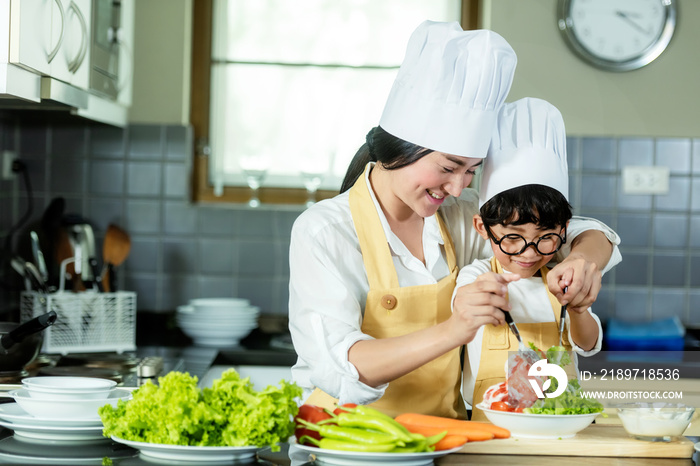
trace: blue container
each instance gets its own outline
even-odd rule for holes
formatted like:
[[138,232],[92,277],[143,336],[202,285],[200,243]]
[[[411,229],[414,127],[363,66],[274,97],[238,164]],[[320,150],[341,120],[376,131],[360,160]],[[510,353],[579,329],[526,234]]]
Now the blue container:
[[625,321],[616,319],[610,319],[607,324],[604,341],[609,351],[629,351],[648,350],[671,351],[681,351],[684,347],[685,328],[677,317],[673,317],[654,321],[640,322]]

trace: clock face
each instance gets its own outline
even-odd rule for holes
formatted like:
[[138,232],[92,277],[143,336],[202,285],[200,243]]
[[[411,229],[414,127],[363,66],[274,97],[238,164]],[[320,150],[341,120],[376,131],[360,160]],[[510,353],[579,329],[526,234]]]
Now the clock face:
[[617,71],[624,71],[638,68],[651,62],[666,48],[672,36],[675,24],[675,6],[672,0],[560,0],[559,11],[559,27],[569,44],[578,55],[593,64],[602,68]]

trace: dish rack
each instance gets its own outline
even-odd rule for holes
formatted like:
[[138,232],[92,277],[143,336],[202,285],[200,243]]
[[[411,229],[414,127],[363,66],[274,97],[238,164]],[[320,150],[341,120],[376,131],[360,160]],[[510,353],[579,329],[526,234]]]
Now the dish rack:
[[125,291],[102,293],[89,291],[75,293],[66,291],[47,294],[34,291],[24,291],[20,297],[20,319],[21,323],[52,310],[58,314],[54,324],[43,331],[44,337],[42,351],[46,353],[56,353],[67,354],[73,352],[119,352],[136,350],[136,293]]

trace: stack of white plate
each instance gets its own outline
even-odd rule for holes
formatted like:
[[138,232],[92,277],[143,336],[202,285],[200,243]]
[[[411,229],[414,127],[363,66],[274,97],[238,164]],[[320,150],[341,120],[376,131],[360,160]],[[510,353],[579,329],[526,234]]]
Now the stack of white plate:
[[178,307],[176,315],[177,324],[187,336],[193,339],[196,345],[211,347],[226,347],[238,345],[240,340],[249,334],[258,324],[259,308],[251,305],[247,299],[237,298],[203,298],[191,300],[188,305]]
[[131,391],[115,388],[116,382],[105,379],[82,377],[47,377],[28,377],[22,380],[22,388],[8,392],[15,402],[0,405],[0,426],[13,430],[15,437],[46,440],[69,441],[102,439],[102,424],[98,411],[100,407],[108,404],[116,407],[119,400],[131,400]]

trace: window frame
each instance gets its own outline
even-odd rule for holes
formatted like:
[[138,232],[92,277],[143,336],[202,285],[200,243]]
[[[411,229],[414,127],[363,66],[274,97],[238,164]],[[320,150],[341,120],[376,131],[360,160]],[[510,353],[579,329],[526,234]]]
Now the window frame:
[[[245,205],[251,196],[251,189],[247,187],[224,186],[222,196],[215,195],[213,186],[208,179],[209,159],[208,150],[209,126],[211,50],[213,0],[197,0],[192,3],[193,28],[192,33],[192,56],[190,106],[190,122],[193,128],[194,138],[194,146],[191,193],[193,202],[239,204]],[[260,208],[285,205],[304,205],[309,197],[305,188],[287,188],[261,187],[258,191],[258,196],[261,202]],[[481,0],[462,0],[461,11],[461,25],[466,30],[476,29],[480,27]],[[339,193],[333,190],[319,190],[316,194],[317,201],[333,197]]]

